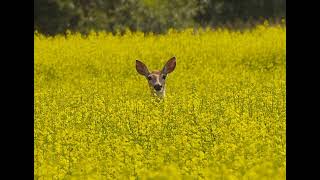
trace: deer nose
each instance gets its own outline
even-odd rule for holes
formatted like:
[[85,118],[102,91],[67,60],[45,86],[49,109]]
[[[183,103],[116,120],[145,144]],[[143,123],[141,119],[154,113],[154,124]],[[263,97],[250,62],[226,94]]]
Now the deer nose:
[[160,91],[162,87],[162,85],[158,84],[157,83],[154,87],[154,88],[156,91]]

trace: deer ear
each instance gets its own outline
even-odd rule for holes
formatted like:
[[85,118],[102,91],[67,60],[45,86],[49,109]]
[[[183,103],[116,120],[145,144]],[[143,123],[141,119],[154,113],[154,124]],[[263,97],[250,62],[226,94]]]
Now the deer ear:
[[167,74],[173,72],[174,68],[175,70],[176,63],[176,59],[175,57],[171,57],[173,58],[169,59],[163,68],[162,71],[163,74]]
[[148,76],[149,72],[146,65],[140,61],[138,60],[136,60],[136,69],[139,74],[146,76]]

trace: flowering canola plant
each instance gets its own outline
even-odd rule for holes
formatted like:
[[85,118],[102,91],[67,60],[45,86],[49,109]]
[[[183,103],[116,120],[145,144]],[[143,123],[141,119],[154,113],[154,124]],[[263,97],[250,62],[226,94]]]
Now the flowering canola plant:
[[[34,174],[36,179],[257,179],[285,179],[286,165],[286,28],[282,26],[260,25],[253,29],[242,32],[223,29],[204,29],[200,30],[186,29],[182,31],[170,30],[164,35],[147,34],[127,31],[124,35],[102,32],[92,32],[87,37],[77,33],[50,37],[35,32],[34,39],[35,106],[34,111]],[[176,70],[166,78],[166,98],[159,102],[151,96],[146,79],[137,73],[135,67],[135,59],[141,60],[151,69],[161,69],[166,61],[174,55],[177,59]]]

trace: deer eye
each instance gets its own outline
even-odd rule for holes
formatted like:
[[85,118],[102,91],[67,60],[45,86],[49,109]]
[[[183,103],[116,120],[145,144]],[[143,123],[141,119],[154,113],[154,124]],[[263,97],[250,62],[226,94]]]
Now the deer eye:
[[150,76],[147,77],[148,80],[152,80],[152,77]]
[[165,79],[166,79],[166,75],[163,75],[162,78]]

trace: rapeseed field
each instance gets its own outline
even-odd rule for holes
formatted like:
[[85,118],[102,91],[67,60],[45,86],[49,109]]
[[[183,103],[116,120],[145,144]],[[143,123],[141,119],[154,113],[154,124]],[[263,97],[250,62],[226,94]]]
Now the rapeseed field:
[[[104,32],[92,32],[87,36],[69,33],[65,36],[59,35],[50,38],[34,32],[34,82],[35,103],[34,114],[34,171],[35,179],[260,179],[286,179],[286,28],[282,26],[270,26],[266,24],[243,32],[221,29],[206,29],[200,30],[186,29],[182,31],[170,30],[164,35],[128,31],[123,35]],[[143,61],[151,69],[161,69],[166,61],[174,55],[176,59],[176,69],[166,78],[166,96],[164,100],[159,101],[152,97],[146,79],[137,73],[135,66],[135,59]]]

